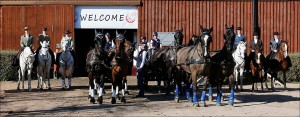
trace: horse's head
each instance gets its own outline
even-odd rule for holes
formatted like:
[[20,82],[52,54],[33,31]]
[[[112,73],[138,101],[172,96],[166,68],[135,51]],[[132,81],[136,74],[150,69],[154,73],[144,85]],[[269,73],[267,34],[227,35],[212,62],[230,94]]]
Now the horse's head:
[[103,51],[104,53],[103,48],[105,43],[104,36],[102,32],[97,32],[95,29],[95,38],[94,36],[95,50],[96,48],[97,52],[101,52],[96,54],[101,54]]
[[125,51],[126,55],[129,57],[130,63],[132,59],[133,61],[133,54],[135,50],[136,43],[133,43],[127,40],[126,40],[124,44],[125,46]]
[[212,39],[211,32],[213,31],[213,27],[212,27],[209,29],[203,28],[201,25],[200,29],[201,27],[201,35],[200,40],[202,48],[204,51],[203,50],[203,54],[205,57],[209,56],[210,50],[209,52],[210,46],[211,41],[212,43]]
[[288,55],[288,47],[287,43],[289,42],[285,41],[282,41],[280,45],[279,52],[279,53],[283,55],[283,56],[285,59]]
[[47,42],[45,41],[42,42],[40,42],[41,47],[41,51],[40,49],[42,55],[46,55],[48,50],[49,50],[49,45],[50,45],[48,40]]
[[123,34],[118,34],[116,37],[116,39],[114,39],[114,40],[115,45],[116,49],[115,53],[116,51],[116,55],[120,55],[121,51],[125,50],[124,49],[125,38]]
[[233,25],[230,27],[229,27],[226,25],[225,24],[226,30],[226,31],[224,35],[225,43],[226,48],[228,52],[231,52],[233,50],[234,40],[235,39],[234,26]]
[[24,53],[24,59],[26,60],[22,60],[26,63],[25,64],[29,65],[27,67],[31,68],[29,69],[33,68],[33,63],[35,60],[35,55],[31,50],[29,47],[25,47],[23,51]]
[[69,49],[69,45],[68,41],[62,41],[61,46],[63,52],[65,52],[69,51],[70,47]]
[[194,46],[200,42],[200,37],[195,35],[194,33],[189,41],[188,46]]
[[182,35],[183,29],[179,30],[176,30],[174,36],[174,40],[175,38],[176,45],[182,45],[183,37],[183,33]]
[[243,59],[245,56],[244,57],[246,50],[246,42],[240,41],[238,45],[237,44],[237,49],[236,50],[240,55],[240,57],[241,55]]

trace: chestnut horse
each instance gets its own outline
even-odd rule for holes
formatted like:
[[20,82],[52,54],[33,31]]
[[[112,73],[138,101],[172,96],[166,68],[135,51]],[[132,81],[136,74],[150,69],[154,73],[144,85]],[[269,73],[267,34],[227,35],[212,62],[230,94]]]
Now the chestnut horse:
[[[264,66],[264,59],[261,51],[257,48],[256,47],[254,55],[254,59],[250,60],[250,67],[252,75],[252,91],[254,91],[254,87],[256,91],[257,89],[258,91],[257,84],[258,79],[261,83],[261,88],[263,91],[263,87],[264,75],[263,70],[262,70]],[[266,84],[267,87],[267,82],[265,82]],[[254,86],[255,83],[255,88]]]
[[119,88],[123,89],[122,90],[122,93],[121,102],[126,103],[125,95],[125,91],[126,85],[127,79],[126,81],[127,72],[129,69],[129,65],[132,60],[133,55],[134,45],[128,43],[125,38],[123,34],[117,34],[117,36],[115,40],[114,38],[115,48],[115,49],[113,53],[115,53],[113,58],[111,62],[112,68],[112,76],[111,80],[112,84],[112,98],[111,103],[114,104],[116,103],[116,97],[118,94]]

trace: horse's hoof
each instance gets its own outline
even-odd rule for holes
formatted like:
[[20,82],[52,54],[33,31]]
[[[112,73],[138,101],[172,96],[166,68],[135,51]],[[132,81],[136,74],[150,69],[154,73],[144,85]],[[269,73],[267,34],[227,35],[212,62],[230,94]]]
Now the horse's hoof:
[[209,102],[213,102],[213,98],[211,97],[208,98]]
[[200,102],[200,107],[206,107],[206,103],[204,102]]
[[27,90],[30,92],[33,90],[29,89]]
[[43,91],[43,88],[40,88],[40,91]]
[[221,104],[219,103],[217,103],[216,106],[221,106]]
[[116,100],[115,97],[112,97],[111,102],[111,104],[116,104]]
[[62,90],[65,90],[65,87],[62,87]]
[[49,86],[48,90],[52,90],[51,86],[50,88]]
[[92,98],[90,94],[88,97],[88,101],[89,100]]
[[193,106],[196,107],[200,107],[199,104],[200,103],[193,103]]
[[179,98],[175,98],[175,102],[179,103],[177,102],[179,102]]
[[129,92],[130,91],[125,91],[125,94],[130,95]]
[[103,96],[99,97],[97,101],[100,103],[98,104],[102,104],[103,102],[103,97],[101,97]]
[[192,104],[193,101],[191,97],[188,101],[189,102],[191,102]]
[[70,86],[68,86],[67,89],[70,90],[73,88]]
[[245,90],[241,89],[240,92],[243,92]]
[[91,97],[90,99],[90,103],[93,104],[95,104],[95,100],[94,97]]
[[126,103],[126,101],[125,97],[122,97],[121,100],[122,103]]
[[121,96],[120,98],[119,94],[115,95],[117,96],[118,100],[121,100]]

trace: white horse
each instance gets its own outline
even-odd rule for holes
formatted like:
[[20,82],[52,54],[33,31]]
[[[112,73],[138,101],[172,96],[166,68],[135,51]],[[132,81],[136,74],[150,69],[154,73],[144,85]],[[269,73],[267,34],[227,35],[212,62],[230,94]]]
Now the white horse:
[[63,41],[61,44],[62,50],[62,52],[59,58],[57,59],[59,59],[60,69],[59,68],[62,78],[62,89],[65,89],[65,86],[66,70],[68,70],[68,76],[67,74],[68,82],[68,87],[66,88],[70,89],[71,87],[71,80],[74,67],[74,60],[69,49],[70,49],[69,47],[69,43],[67,41]]
[[[49,52],[49,40],[48,42],[44,41],[42,42],[44,43],[40,42],[40,44],[42,47],[39,52],[38,59],[37,73],[38,81],[38,89],[39,87],[42,91],[43,89],[43,85],[44,85],[50,90],[51,90],[50,83],[50,71],[52,60],[51,56]],[[46,79],[48,79],[48,87],[46,84]]]
[[28,90],[31,91],[31,76],[33,65],[34,59],[35,61],[35,56],[34,54],[29,47],[25,47],[23,51],[24,52],[21,52],[19,59],[19,67],[20,65],[19,73],[19,77],[17,89],[18,91],[20,88],[20,81],[22,77],[22,91],[24,91],[24,84],[25,74],[27,70],[28,86]]
[[240,80],[240,88],[242,92],[243,88],[243,76],[242,78],[243,74],[245,65],[245,57],[246,43],[242,41],[240,41],[237,46],[237,48],[232,54],[234,60],[236,64],[235,63],[234,71],[234,75],[236,83],[236,88],[238,91],[238,77]]

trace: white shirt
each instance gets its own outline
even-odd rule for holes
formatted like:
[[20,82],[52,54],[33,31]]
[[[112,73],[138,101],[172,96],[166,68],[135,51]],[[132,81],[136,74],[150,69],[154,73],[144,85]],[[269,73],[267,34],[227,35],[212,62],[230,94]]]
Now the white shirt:
[[137,61],[136,65],[136,68],[139,69],[143,68],[144,65],[146,61],[146,51],[144,51],[141,53],[136,57],[133,58]]
[[275,42],[278,43],[279,41],[278,37],[276,40],[275,38]]
[[254,43],[257,44],[258,39],[254,39]]

